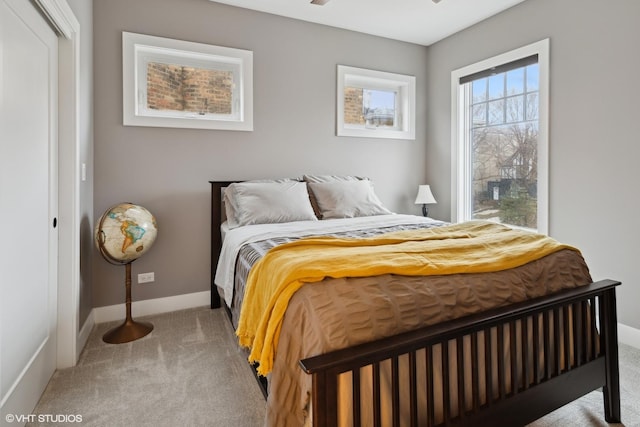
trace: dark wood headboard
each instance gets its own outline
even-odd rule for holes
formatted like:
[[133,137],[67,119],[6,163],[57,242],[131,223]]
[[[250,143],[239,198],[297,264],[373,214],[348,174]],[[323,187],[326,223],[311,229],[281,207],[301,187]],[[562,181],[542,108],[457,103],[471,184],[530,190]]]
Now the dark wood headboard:
[[214,281],[222,244],[222,237],[220,227],[223,220],[223,203],[222,192],[224,188],[233,183],[242,181],[209,181],[211,185],[211,308],[221,308],[221,299]]

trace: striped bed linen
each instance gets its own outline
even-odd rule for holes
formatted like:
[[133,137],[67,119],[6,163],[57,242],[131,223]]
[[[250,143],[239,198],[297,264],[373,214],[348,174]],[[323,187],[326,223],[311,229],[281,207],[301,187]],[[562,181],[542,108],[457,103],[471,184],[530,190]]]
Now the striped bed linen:
[[[272,248],[299,239],[303,237],[286,237],[282,236],[248,243],[241,247],[236,262],[235,268],[233,301],[230,308],[233,326],[237,329],[240,313],[240,308],[242,305],[246,281],[252,266]],[[437,227],[448,224],[443,222],[426,222],[412,223],[408,223],[389,226],[370,228],[323,234],[326,236],[346,238],[364,238],[378,236],[382,234],[399,231],[412,230]]]

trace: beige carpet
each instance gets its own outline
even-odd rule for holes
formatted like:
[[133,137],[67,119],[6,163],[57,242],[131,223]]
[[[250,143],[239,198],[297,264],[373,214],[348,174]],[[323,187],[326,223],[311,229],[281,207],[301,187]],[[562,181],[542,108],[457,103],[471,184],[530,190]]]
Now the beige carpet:
[[[154,324],[154,331],[142,339],[130,343],[115,345],[102,343],[101,336],[112,327],[117,326],[119,322],[96,325],[76,367],[57,371],[50,382],[34,412],[40,414],[82,415],[82,423],[65,425],[95,426],[193,426],[256,427],[262,425],[265,401],[246,361],[244,353],[236,346],[232,329],[224,311],[203,307],[141,318]],[[640,426],[640,351],[621,344],[620,354],[623,423],[614,426]],[[603,420],[602,394],[596,391],[530,425],[534,427],[608,426]],[[59,423],[45,424],[32,423],[31,425],[64,425]]]

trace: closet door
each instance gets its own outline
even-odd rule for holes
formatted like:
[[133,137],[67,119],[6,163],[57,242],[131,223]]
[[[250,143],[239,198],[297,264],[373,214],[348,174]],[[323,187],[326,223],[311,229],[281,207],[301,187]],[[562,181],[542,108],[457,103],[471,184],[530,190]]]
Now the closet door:
[[19,417],[30,414],[56,368],[57,250],[58,245],[57,202],[57,99],[58,41],[54,32],[31,3],[23,0],[0,0],[0,383],[1,423],[13,420],[13,425],[23,425]]

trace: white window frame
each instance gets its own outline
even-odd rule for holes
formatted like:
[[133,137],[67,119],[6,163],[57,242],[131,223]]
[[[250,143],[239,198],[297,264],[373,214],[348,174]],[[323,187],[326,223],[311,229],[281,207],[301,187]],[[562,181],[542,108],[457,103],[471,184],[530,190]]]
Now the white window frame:
[[468,112],[463,107],[467,102],[464,91],[461,89],[460,78],[469,75],[537,54],[539,70],[538,118],[539,122],[538,151],[537,212],[537,233],[548,234],[549,230],[549,158],[548,154],[549,134],[549,39],[545,39],[526,46],[507,52],[451,72],[451,155],[452,162],[451,187],[452,195],[451,202],[452,222],[461,222],[471,219],[473,210],[469,186],[471,170],[471,154],[466,139],[469,133],[467,116]]
[[[141,126],[210,129],[248,131],[253,131],[253,52],[244,50],[133,33],[123,32],[123,125],[128,126]],[[199,68],[232,71],[234,83],[231,114],[219,114],[173,111],[162,111],[150,109],[146,106],[147,85],[146,66],[150,62],[157,62],[195,67]]]
[[[415,111],[416,99],[415,90],[416,84],[414,76],[365,69],[341,65],[337,66],[337,128],[336,132],[338,136],[382,138],[415,140]],[[397,127],[393,128],[358,126],[344,123],[344,92],[346,87],[354,87],[372,90],[390,91],[396,93],[396,119]]]

